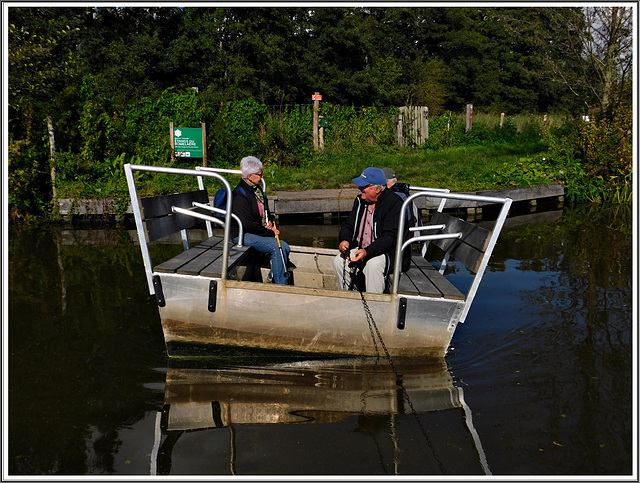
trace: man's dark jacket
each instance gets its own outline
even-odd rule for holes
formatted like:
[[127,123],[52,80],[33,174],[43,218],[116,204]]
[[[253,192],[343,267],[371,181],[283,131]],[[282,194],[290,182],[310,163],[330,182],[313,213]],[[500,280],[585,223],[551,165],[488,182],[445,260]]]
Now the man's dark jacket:
[[[378,198],[373,215],[373,224],[372,228],[374,241],[366,249],[367,255],[365,262],[369,259],[387,253],[389,262],[389,272],[393,271],[397,238],[399,218],[402,206],[402,199],[389,189],[385,189]],[[351,249],[358,247],[360,242],[357,238],[360,231],[360,225],[366,204],[359,194],[355,199],[352,209],[347,219],[341,226],[339,234],[339,240],[349,240]],[[404,260],[403,256],[402,268],[404,272],[408,269],[410,259]],[[408,228],[405,228],[404,240],[409,236]],[[410,258],[410,252],[406,250],[404,254],[408,253]]]
[[[262,224],[262,218],[259,212],[255,190],[260,188],[249,184],[243,178],[232,192],[232,213],[238,216],[243,225],[244,233],[251,233],[259,236],[268,237],[275,237],[275,233]],[[231,220],[230,238],[238,237],[239,231],[236,220]],[[264,197],[265,201],[265,206],[268,207],[268,200],[265,193]]]

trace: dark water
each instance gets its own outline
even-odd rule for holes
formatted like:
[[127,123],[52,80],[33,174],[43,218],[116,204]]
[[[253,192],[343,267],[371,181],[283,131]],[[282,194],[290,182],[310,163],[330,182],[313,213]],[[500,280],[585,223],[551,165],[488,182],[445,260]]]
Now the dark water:
[[[636,475],[633,394],[635,341],[632,329],[632,210],[585,206],[509,220],[466,322],[457,328],[452,349],[441,365],[396,362],[396,375],[384,360],[334,360],[324,361],[223,357],[198,365],[167,361],[155,300],[149,298],[139,250],[126,229],[89,230],[42,226],[10,228],[8,318],[5,322],[5,419],[7,475],[251,475],[524,475]],[[310,242],[335,247],[337,226],[281,226],[283,238],[291,243]],[[468,284],[468,275],[456,265],[455,284]],[[155,245],[159,257],[180,249],[170,245]]]

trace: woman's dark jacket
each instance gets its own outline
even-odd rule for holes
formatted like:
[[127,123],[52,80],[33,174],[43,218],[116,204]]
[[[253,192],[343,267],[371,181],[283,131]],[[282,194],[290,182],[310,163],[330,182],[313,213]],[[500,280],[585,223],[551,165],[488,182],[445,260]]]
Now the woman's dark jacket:
[[[395,250],[397,238],[399,218],[402,206],[402,199],[389,189],[385,189],[378,198],[373,215],[373,235],[374,241],[366,248],[367,256],[365,260],[384,254],[388,254],[390,271],[392,271],[395,259]],[[350,243],[350,250],[360,246],[357,237],[360,231],[360,225],[366,204],[359,194],[355,199],[352,209],[347,220],[340,226],[339,241],[348,240]],[[409,260],[403,260],[402,267],[404,272],[409,266]],[[405,228],[404,240],[409,236],[408,228]]]
[[[243,225],[244,233],[251,233],[259,236],[268,237],[275,237],[275,233],[262,224],[262,218],[259,211],[255,191],[258,187],[251,185],[242,179],[232,192],[232,213],[238,216]],[[239,233],[239,229],[236,221],[232,220],[231,224],[230,235],[231,239],[237,237]],[[265,193],[264,197],[265,201],[265,210],[268,206],[268,201]]]

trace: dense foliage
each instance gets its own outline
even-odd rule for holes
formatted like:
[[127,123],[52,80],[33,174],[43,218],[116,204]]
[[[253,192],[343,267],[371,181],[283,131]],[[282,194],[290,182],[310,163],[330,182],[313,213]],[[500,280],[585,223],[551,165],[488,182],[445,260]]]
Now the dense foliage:
[[[122,163],[167,164],[170,160],[168,124],[196,127],[206,122],[209,165],[235,166],[238,158],[249,152],[282,169],[296,169],[313,160],[311,93],[323,94],[322,112],[329,120],[327,147],[335,150],[394,145],[393,116],[401,105],[428,105],[432,116],[431,136],[421,152],[458,146],[504,141],[506,136],[525,132],[548,144],[552,159],[523,159],[523,166],[545,165],[543,179],[566,171],[564,163],[587,180],[599,179],[598,193],[613,179],[630,180],[630,50],[631,8],[522,8],[298,7],[247,8],[243,7],[9,7],[9,202],[14,215],[48,213],[51,199],[51,168],[55,168],[56,183],[79,186],[77,195],[118,194],[122,189]],[[523,130],[507,123],[500,129],[478,125],[465,134],[459,119],[466,103],[473,103],[475,112],[518,114],[546,112],[594,116],[595,123],[554,129],[537,122]],[[46,117],[52,117],[56,153],[51,162]],[[497,175],[498,183],[525,182],[529,178],[508,172]],[[575,149],[562,151],[557,145],[565,143]]]

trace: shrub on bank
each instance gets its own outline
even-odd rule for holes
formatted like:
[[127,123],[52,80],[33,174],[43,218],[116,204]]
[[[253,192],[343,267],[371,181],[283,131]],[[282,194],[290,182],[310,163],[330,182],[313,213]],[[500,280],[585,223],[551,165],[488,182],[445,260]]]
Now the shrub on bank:
[[[265,106],[251,99],[216,105],[194,91],[177,92],[169,89],[156,99],[142,98],[123,106],[115,106],[106,101],[87,101],[81,106],[74,132],[56,132],[56,138],[61,139],[54,163],[58,193],[62,197],[125,197],[127,192],[122,166],[127,162],[152,165],[193,167],[193,159],[171,159],[168,124],[173,121],[176,127],[199,127],[202,121],[206,124],[208,165],[229,168],[237,167],[240,158],[248,154],[256,155],[278,175],[273,178],[291,189],[319,188],[337,185],[357,167],[380,163],[395,166],[394,156],[406,156],[404,163],[416,163],[417,174],[429,170],[441,170],[452,161],[439,164],[426,161],[435,153],[463,147],[509,146],[515,159],[494,170],[488,162],[481,165],[474,159],[465,159],[461,165],[429,180],[474,189],[474,183],[485,183],[491,178],[495,186],[525,186],[542,182],[564,182],[571,199],[610,200],[631,198],[631,112],[621,112],[612,119],[591,122],[568,121],[560,125],[544,121],[538,116],[505,117],[501,126],[500,116],[476,115],[472,129],[466,133],[464,115],[447,112],[430,119],[429,137],[422,146],[396,146],[394,116],[400,112],[397,108],[338,106],[327,102],[321,103],[321,112],[328,124],[324,131],[325,151],[314,153],[312,132],[313,105]],[[47,137],[43,131],[43,144],[36,146],[12,141],[9,155],[10,203],[14,213],[49,213],[51,194]],[[310,177],[307,170],[324,174],[321,178]],[[169,192],[177,188],[169,183],[161,188]]]

